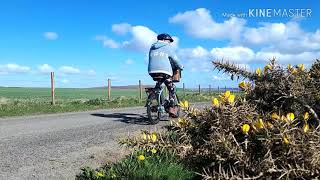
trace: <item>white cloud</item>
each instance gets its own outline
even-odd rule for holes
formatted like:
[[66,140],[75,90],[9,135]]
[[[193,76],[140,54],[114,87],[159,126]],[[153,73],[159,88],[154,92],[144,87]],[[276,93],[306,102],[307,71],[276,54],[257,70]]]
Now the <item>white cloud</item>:
[[318,29],[316,32],[305,32],[300,26],[297,22],[290,22],[284,23],[260,23],[261,26],[254,28],[246,28],[241,39],[241,42],[238,42],[250,46],[257,46],[262,47],[263,50],[274,51],[278,51],[281,53],[289,54],[288,53],[294,54],[298,54],[303,52],[312,51],[320,51],[320,33]]
[[254,28],[247,28],[245,32],[244,33],[243,38],[244,42],[254,45],[262,45],[268,43],[276,42],[285,39],[286,27],[283,23],[264,23],[262,27]]
[[105,47],[109,47],[114,49],[119,48],[119,44],[115,41],[111,39],[108,39],[104,41],[103,44]]
[[275,57],[279,63],[289,63],[293,64],[304,63],[310,63],[316,59],[319,59],[320,55],[320,51],[318,52],[304,52],[295,54],[289,53],[282,53],[278,51],[259,50],[255,52],[254,50],[247,47],[239,46],[229,46],[218,48],[213,48],[210,52],[201,46],[194,47],[196,48],[191,48],[179,49],[178,53],[178,57],[182,60],[182,64],[187,68],[185,69],[189,69],[193,72],[197,72],[200,71],[205,72],[210,71],[213,66],[211,62],[214,60],[221,60],[228,61],[234,63],[238,66],[245,69],[250,70],[250,63],[266,62]]
[[0,65],[0,74],[18,73],[26,73],[31,71],[31,68],[26,66],[22,66],[17,64],[8,64],[4,65]]
[[120,44],[114,40],[107,37],[108,36],[99,35],[95,37],[95,40],[100,41],[104,42],[103,43],[103,46],[106,47],[112,48],[115,49],[120,47]]
[[130,24],[126,23],[122,23],[118,24],[113,24],[112,27],[112,31],[119,35],[124,35],[131,31],[132,27]]
[[45,32],[43,35],[45,39],[50,40],[56,40],[58,38],[58,34],[55,32]]
[[183,26],[187,33],[193,36],[198,38],[219,39],[234,39],[234,40],[239,38],[240,34],[246,23],[245,19],[236,18],[234,17],[221,23],[214,21],[210,13],[210,11],[204,8],[200,8],[192,11],[188,11],[181,13],[179,13],[169,19],[169,23],[180,24]]
[[231,46],[220,48],[213,48],[210,52],[206,49],[201,46],[196,46],[198,47],[192,48],[179,49],[178,53],[178,57],[182,60],[182,63],[186,68],[191,70],[191,72],[208,72],[212,70],[213,68],[212,61],[215,60],[226,60],[235,63],[240,67],[249,69],[250,68],[248,64],[246,63],[249,63],[255,60],[255,52],[249,48],[245,47],[238,46],[232,47]]
[[[236,55],[230,54],[231,59],[240,59],[239,53],[250,59],[257,59],[249,49],[255,49],[255,51],[269,52],[285,58],[290,56],[297,55],[303,57],[314,57],[320,50],[320,28],[313,32],[308,32],[302,29],[298,21],[294,20],[285,23],[281,22],[269,23],[271,22],[258,22],[258,25],[254,27],[250,27],[246,25],[246,19],[234,18],[235,17],[225,20],[220,23],[215,21],[212,17],[209,10],[202,8],[183,12],[181,12],[168,19],[170,23],[178,24],[182,25],[187,33],[195,38],[216,39],[225,39],[229,41],[227,46],[240,47],[247,47],[247,50],[242,49],[241,52],[237,51]],[[225,52],[227,47],[221,47]],[[261,56],[261,53],[257,55]]]
[[130,32],[132,36],[131,40],[127,41],[124,41],[122,44],[123,48],[130,50],[141,52],[147,52],[152,44],[153,43],[156,41],[157,34],[153,31],[148,28],[149,27],[141,26],[133,26],[131,32]]
[[294,64],[305,63],[311,63],[316,59],[320,57],[320,52],[304,52],[297,54],[286,54],[278,52],[262,51],[260,51],[256,53],[256,59],[259,60],[263,61],[267,61],[273,58],[276,58],[279,63],[290,63]]
[[241,63],[242,62],[248,62],[254,60],[255,56],[255,54],[253,50],[249,48],[240,46],[235,46],[233,47],[214,48],[210,52],[214,59],[225,59],[229,61]]
[[79,74],[80,72],[80,70],[71,66],[63,66],[59,68],[59,71],[64,74]]
[[62,79],[61,82],[65,84],[69,83],[70,81],[67,79]]
[[201,46],[198,46],[194,48],[189,48],[179,49],[178,54],[184,58],[179,58],[182,59],[189,59],[208,58],[209,54],[209,53],[206,49]]
[[91,76],[95,76],[96,75],[96,71],[91,69],[91,71],[90,69],[87,73],[87,75]]
[[240,63],[240,64],[237,63],[236,65],[240,68],[247,70],[251,70],[251,68],[249,64]]
[[191,70],[191,72],[209,72],[212,68],[211,60],[212,60],[210,53],[204,48],[200,46],[198,46],[194,48],[189,48],[179,49],[177,53],[178,57],[185,68]]
[[227,77],[222,75],[218,76],[214,75],[212,78],[212,80],[219,81],[223,81],[230,80],[230,77]]
[[[145,53],[148,52],[152,44],[152,43],[156,42],[156,40],[157,34],[146,26],[131,26],[130,24],[126,23],[123,23],[119,24],[114,24],[112,27],[112,31],[119,35],[123,35],[128,34],[130,35],[130,38],[124,41],[120,42],[118,42],[105,36],[96,36],[95,39],[96,40],[102,41],[105,47],[114,48],[121,48],[132,51]],[[174,36],[173,35],[173,39],[176,41],[172,44],[173,48],[177,48],[178,46],[179,38]]]
[[127,59],[125,62],[126,65],[130,65],[134,63],[135,62],[131,59]]
[[54,71],[54,67],[53,69],[50,65],[46,64],[45,64],[38,66],[38,70],[42,73],[49,73]]

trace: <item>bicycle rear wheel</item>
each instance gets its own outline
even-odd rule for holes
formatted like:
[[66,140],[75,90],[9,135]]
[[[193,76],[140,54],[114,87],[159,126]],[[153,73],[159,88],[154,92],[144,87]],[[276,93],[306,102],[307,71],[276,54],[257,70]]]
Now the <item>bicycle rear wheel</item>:
[[155,93],[150,93],[147,100],[147,111],[148,119],[151,125],[152,124],[156,124],[161,120],[162,112],[158,109],[161,105],[160,103],[159,105],[158,99]]

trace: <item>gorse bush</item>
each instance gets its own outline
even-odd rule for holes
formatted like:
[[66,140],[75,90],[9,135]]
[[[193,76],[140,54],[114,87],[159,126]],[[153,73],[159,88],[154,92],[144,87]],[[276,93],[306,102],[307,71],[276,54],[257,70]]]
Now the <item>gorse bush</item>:
[[[277,65],[274,59],[262,69],[258,68],[254,73],[239,68],[234,64],[219,62],[212,62],[217,69],[231,74],[231,78],[237,77],[246,79],[238,84],[244,92],[242,96],[237,96],[229,91],[223,93],[218,97],[212,99],[212,105],[204,110],[200,110],[189,107],[189,102],[182,102],[181,105],[186,112],[185,116],[171,122],[171,125],[167,127],[168,132],[163,132],[158,135],[162,139],[156,146],[176,153],[181,158],[181,162],[200,174],[205,179],[275,179],[279,178],[290,179],[306,179],[319,178],[320,174],[320,134],[318,130],[320,107],[320,63],[318,59],[308,70],[302,65],[284,67]],[[122,141],[122,143],[134,148],[151,148],[156,145],[144,139],[129,138]]]
[[250,80],[253,84],[247,84],[246,82],[242,82],[241,86],[245,91],[247,93],[246,98],[252,104],[256,105],[258,110],[262,113],[278,112],[280,113],[288,111],[293,111],[297,114],[303,114],[303,112],[307,112],[311,114],[313,120],[317,122],[319,119],[317,115],[320,111],[320,93],[319,89],[320,85],[320,61],[318,60],[311,66],[310,70],[306,70],[303,64],[298,65],[294,67],[290,64],[285,68],[282,67],[276,64],[274,59],[262,69],[258,68],[255,73],[252,73],[242,70],[231,64],[218,62],[214,62],[214,64],[217,69],[226,71],[232,74],[232,76],[241,76]]

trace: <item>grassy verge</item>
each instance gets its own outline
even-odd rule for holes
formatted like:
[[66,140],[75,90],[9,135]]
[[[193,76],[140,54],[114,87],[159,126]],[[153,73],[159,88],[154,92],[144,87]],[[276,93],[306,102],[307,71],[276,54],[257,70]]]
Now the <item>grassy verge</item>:
[[197,176],[195,173],[186,169],[183,165],[179,163],[177,157],[171,153],[165,152],[158,152],[155,150],[153,151],[136,151],[130,155],[118,162],[113,164],[108,164],[102,167],[95,170],[89,167],[81,168],[82,172],[76,176],[76,180],[93,180],[116,179],[169,179],[180,180],[193,179]]
[[[111,101],[101,98],[97,98],[88,100],[82,99],[78,100],[72,99],[68,100],[66,99],[58,101],[55,106],[52,106],[48,100],[36,99],[13,99],[3,98],[0,101],[0,117],[18,116],[27,115],[33,115],[54,113],[71,112],[83,111],[101,109],[105,109],[125,107],[143,106],[145,104],[145,100],[139,101],[138,97],[126,97],[123,96],[112,99]],[[210,100],[213,95],[203,94],[200,95],[196,94],[188,94],[184,96],[181,94],[179,94],[181,100],[187,100],[191,102],[206,102]]]

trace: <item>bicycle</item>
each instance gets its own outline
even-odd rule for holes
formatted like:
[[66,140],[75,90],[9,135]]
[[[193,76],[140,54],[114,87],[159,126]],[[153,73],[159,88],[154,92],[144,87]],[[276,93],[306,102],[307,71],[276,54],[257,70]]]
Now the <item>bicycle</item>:
[[[156,86],[153,88],[145,88],[145,91],[147,95],[147,101],[145,106],[147,109],[148,121],[149,119],[150,124],[156,124],[162,119],[165,112],[169,113],[168,112],[171,105],[169,99],[169,97],[165,97],[164,92],[163,94],[164,89],[161,85],[164,83],[159,79],[157,82]],[[173,84],[175,90],[174,103],[174,107],[177,108],[177,117],[181,116],[180,115],[180,101],[178,96],[177,95],[175,85]]]

